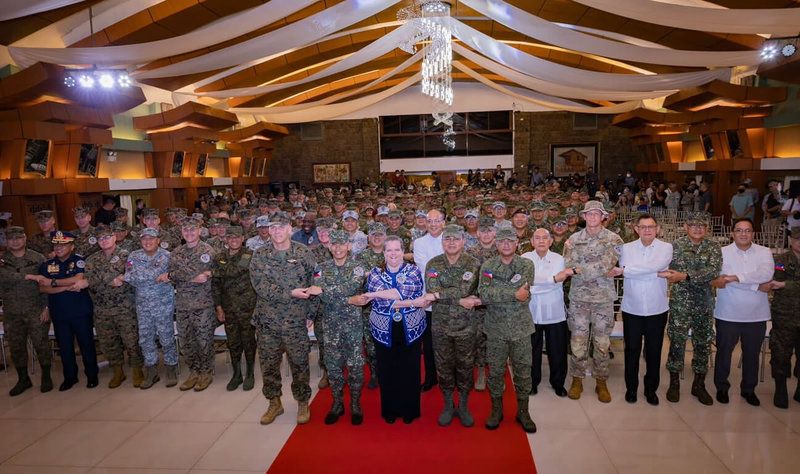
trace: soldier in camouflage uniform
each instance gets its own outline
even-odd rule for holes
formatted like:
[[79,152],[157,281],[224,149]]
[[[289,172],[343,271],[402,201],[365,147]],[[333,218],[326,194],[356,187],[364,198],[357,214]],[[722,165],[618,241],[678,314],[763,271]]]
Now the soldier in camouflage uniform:
[[139,344],[144,358],[145,368],[145,380],[140,384],[140,389],[147,389],[160,380],[158,373],[158,349],[156,343],[156,336],[161,344],[167,375],[167,388],[177,384],[177,371],[178,357],[173,325],[174,301],[174,289],[169,283],[156,281],[158,277],[168,272],[170,253],[161,247],[158,229],[147,227],[140,232],[141,248],[130,253],[125,270],[125,281],[135,288],[135,298],[138,328]]
[[[333,258],[330,249],[330,231],[337,229],[335,219],[329,218],[317,218],[316,223],[317,237],[320,244],[310,247],[316,263],[324,262]],[[319,364],[323,374],[318,384],[318,388],[324,389],[329,387],[329,380],[325,363],[325,346],[324,327],[322,323],[322,311],[321,304],[318,300],[317,302],[310,302],[313,308],[313,328],[318,347],[319,357]]]
[[117,388],[126,378],[123,369],[126,352],[134,377],[133,386],[139,388],[144,378],[142,369],[143,361],[142,351],[138,343],[138,324],[135,309],[135,295],[133,287],[125,283],[124,275],[129,253],[116,246],[115,237],[110,227],[101,225],[94,231],[100,250],[86,259],[85,279],[75,285],[79,288],[88,287],[94,304],[94,323],[100,350],[105,356],[114,373],[108,388]]
[[[435,295],[438,300],[432,304],[432,326],[433,346],[440,386],[446,403],[438,421],[441,426],[448,426],[452,421],[453,417],[457,415],[465,427],[473,426],[474,420],[468,408],[468,400],[474,381],[473,375],[475,350],[477,334],[477,321],[471,311],[478,303],[476,295],[480,265],[478,260],[464,252],[464,232],[462,227],[457,225],[447,225],[443,231],[442,240],[444,254],[434,257],[427,263],[425,277],[426,291]],[[454,404],[454,391],[457,387],[459,398],[459,405],[457,413]]]
[[70,232],[76,237],[74,244],[75,246],[75,253],[86,258],[99,249],[97,245],[97,240],[94,234],[95,227],[91,225],[91,216],[87,208],[82,206],[73,208],[74,219],[78,226],[78,228]]
[[530,219],[528,225],[532,232],[540,228],[548,228],[549,225],[546,219],[546,205],[540,200],[535,200],[531,203],[530,210]]
[[477,210],[471,210],[473,209],[465,211],[465,249],[469,249],[478,245],[479,245],[478,232],[478,222],[479,214]]
[[39,265],[46,259],[43,255],[26,247],[26,236],[23,227],[10,227],[6,229],[7,249],[0,253],[0,297],[2,297],[4,314],[3,319],[5,334],[11,353],[11,359],[20,378],[10,392],[10,396],[18,396],[33,385],[28,374],[27,360],[28,356],[27,345],[29,337],[42,370],[41,392],[49,392],[53,387],[50,375],[52,355],[49,344],[48,332],[49,328],[49,311],[47,305],[47,295],[40,294],[37,280],[26,276],[37,276]]
[[[387,232],[385,226],[379,223],[374,223],[368,230],[369,234],[368,239],[369,243],[369,247],[358,255],[355,259],[358,264],[365,269],[366,275],[374,268],[384,266],[384,258],[383,247]],[[370,313],[370,305],[362,307],[362,322],[363,338],[366,355],[366,361],[370,369],[370,379],[368,383],[368,388],[373,389],[377,388],[379,383],[377,362],[376,360],[374,340],[371,335],[369,319]],[[366,290],[366,280],[364,283]]]
[[125,223],[121,221],[113,221],[110,226],[115,238],[115,242],[117,247],[128,252],[129,253],[135,249],[135,238],[130,235],[129,229]]
[[388,224],[386,232],[386,235],[394,235],[398,237],[402,240],[404,253],[405,254],[411,253],[413,259],[412,244],[412,236],[411,231],[402,225],[403,213],[398,209],[392,209],[388,211]]
[[692,369],[695,374],[691,392],[704,405],[713,405],[713,400],[705,387],[705,379],[708,369],[712,342],[714,338],[713,318],[715,302],[714,291],[709,282],[719,276],[722,266],[722,256],[720,244],[706,237],[708,227],[706,214],[701,212],[688,215],[684,225],[687,235],[673,242],[673,255],[668,280],[672,285],[670,291],[670,314],[667,329],[670,344],[666,367],[670,374],[670,383],[666,397],[669,402],[678,402],[680,395],[680,374],[684,369],[685,347],[691,330],[693,351]]
[[[773,402],[776,407],[788,409],[787,378],[791,377],[791,358],[793,349],[800,347],[800,320],[797,309],[800,305],[800,227],[794,227],[791,231],[789,242],[791,251],[775,256],[775,266],[774,281],[763,284],[760,290],[773,290],[774,294],[771,306],[771,312],[773,325],[770,336],[770,343],[772,375],[775,380],[776,389]],[[795,401],[800,402],[800,379],[793,397]],[[794,376],[800,378],[800,361],[796,361]],[[795,356],[800,359],[800,351]],[[763,285],[769,285],[768,289]]]
[[414,226],[409,229],[412,235],[412,244],[413,246],[413,241],[423,236],[427,233],[426,227],[427,211],[422,209],[418,209],[415,214]]
[[[467,253],[471,256],[477,259],[480,265],[489,259],[498,255],[495,243],[495,235],[497,230],[494,226],[494,219],[485,217],[479,219],[478,226],[478,233],[479,241],[478,245],[467,249]],[[474,388],[478,391],[483,391],[486,387],[486,373],[485,369],[487,365],[486,356],[486,336],[483,330],[483,326],[486,308],[482,307],[477,307],[473,312],[477,322],[477,332],[475,354],[475,365],[478,369],[477,377]]]
[[183,391],[190,390],[201,391],[207,388],[213,381],[214,358],[215,353],[213,336],[217,323],[215,315],[211,284],[213,260],[216,254],[211,246],[199,239],[201,221],[193,217],[186,217],[181,224],[181,232],[186,243],[173,251],[170,257],[168,274],[158,276],[159,281],[172,282],[176,289],[176,318],[183,343],[181,349],[191,372],[189,376],[179,388]]
[[[550,229],[553,242],[549,250],[563,256],[565,242],[569,236],[567,232],[568,227],[565,215],[559,215],[553,219]],[[565,287],[565,293],[568,293],[568,289]]]
[[[142,215],[142,220],[146,228],[151,228],[158,231],[159,241],[159,247],[168,252],[172,251],[181,245],[180,238],[176,238],[174,232],[169,232],[164,228],[160,228],[160,219],[158,209],[148,208],[144,208]],[[141,238],[140,240],[137,249],[141,247]]]
[[[254,367],[256,347],[255,330],[251,323],[256,301],[256,295],[249,280],[249,267],[253,252],[243,246],[243,229],[237,225],[226,229],[226,238],[229,248],[217,254],[214,258],[212,270],[212,294],[218,321],[224,323],[233,370],[233,375],[227,386],[227,391],[232,391],[242,384],[245,391],[251,390],[254,386]],[[243,379],[241,365],[242,352],[246,363],[246,371]]]
[[590,339],[593,344],[593,365],[592,374],[596,381],[596,392],[600,401],[606,403],[612,400],[607,388],[610,336],[614,326],[613,303],[617,298],[613,276],[606,276],[618,262],[623,242],[620,236],[602,227],[602,220],[607,213],[599,201],[588,201],[581,213],[588,224],[586,228],[570,236],[565,244],[565,264],[567,268],[573,268],[576,274],[572,279],[569,295],[570,304],[568,314],[568,323],[571,333],[570,373],[573,378],[568,394],[571,399],[579,399],[583,388],[582,382],[586,372],[586,363],[588,359]]
[[344,370],[346,366],[348,374],[347,381],[350,388],[351,400],[351,423],[356,426],[363,422],[363,413],[360,403],[360,399],[363,386],[363,369],[361,308],[353,305],[356,296],[362,293],[368,271],[358,263],[348,258],[349,247],[348,234],[345,230],[330,231],[330,250],[333,258],[319,263],[314,274],[314,285],[310,287],[309,294],[318,296],[322,304],[322,326],[324,326],[325,354],[333,400],[332,408],[325,418],[326,425],[336,423],[339,417],[344,414],[343,395],[345,381]]
[[281,402],[281,380],[280,367],[283,351],[287,354],[292,375],[292,393],[298,404],[298,424],[310,422],[308,403],[311,393],[308,357],[310,348],[306,323],[310,313],[308,286],[312,286],[315,263],[313,254],[306,246],[290,240],[291,225],[289,216],[283,212],[278,212],[271,218],[270,225],[271,244],[258,249],[251,260],[250,271],[251,282],[258,296],[253,318],[258,340],[258,347],[263,377],[263,393],[270,402],[268,410],[261,418],[261,424],[269,424],[284,411]]
[[528,226],[528,212],[526,208],[522,207],[516,209],[512,215],[512,225],[517,234],[518,239],[517,254],[520,255],[533,250],[531,239],[533,232]]
[[36,213],[37,222],[42,232],[34,235],[27,239],[27,248],[39,253],[48,258],[52,258],[53,254],[53,248],[50,233],[56,230],[55,225],[55,218],[52,210],[43,210]]
[[224,217],[218,217],[220,218],[210,219],[206,222],[209,226],[209,231],[214,233],[206,242],[218,253],[225,251],[227,247],[226,234],[227,236],[227,228],[230,227],[230,220]]
[[493,430],[499,427],[503,411],[502,399],[507,362],[510,359],[518,406],[516,420],[526,432],[532,433],[536,431],[536,426],[529,415],[529,398],[532,386],[531,372],[532,356],[531,335],[535,330],[528,303],[530,299],[530,289],[535,277],[534,263],[515,254],[517,241],[516,232],[510,228],[501,228],[494,239],[499,254],[481,265],[478,290],[481,303],[487,307],[483,330],[487,337],[487,358],[489,366],[489,379],[488,384],[492,405],[492,409],[486,424],[487,429]]

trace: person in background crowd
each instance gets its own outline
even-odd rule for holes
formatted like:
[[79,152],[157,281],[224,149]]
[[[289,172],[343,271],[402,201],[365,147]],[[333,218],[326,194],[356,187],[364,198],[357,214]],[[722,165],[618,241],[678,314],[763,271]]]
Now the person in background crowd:
[[740,184],[737,189],[737,193],[731,199],[730,204],[731,220],[735,221],[742,218],[746,218],[752,221],[754,217],[754,202],[752,199],[751,195],[746,193],[746,188],[744,184]]
[[790,191],[789,199],[785,201],[781,210],[781,214],[786,217],[786,221],[788,229],[793,229],[796,227],[800,227],[800,190]]
[[114,208],[116,207],[116,203],[115,199],[111,196],[105,196],[103,200],[103,204],[95,213],[94,219],[96,225],[110,225],[115,219],[116,221],[116,216],[114,212]]

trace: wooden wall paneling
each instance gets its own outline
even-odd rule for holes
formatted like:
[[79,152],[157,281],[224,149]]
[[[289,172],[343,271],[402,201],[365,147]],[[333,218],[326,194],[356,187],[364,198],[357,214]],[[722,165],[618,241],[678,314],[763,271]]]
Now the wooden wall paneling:
[[74,176],[74,174],[69,174],[68,164],[70,149],[70,145],[66,143],[61,143],[55,144],[55,143],[51,145],[50,157],[48,165],[50,169],[50,176],[54,178],[61,179]]
[[167,207],[173,207],[171,189],[165,189],[159,184],[158,189],[155,189],[150,192],[150,200],[149,207],[155,208],[160,210],[160,218],[162,223],[166,222],[166,218],[163,214],[163,210]]
[[765,129],[765,133],[764,142],[765,146],[764,153],[763,157],[771,158],[769,157],[775,157],[774,143],[775,139],[775,129]]
[[26,140],[4,140],[0,142],[0,179],[17,179],[21,177],[24,164],[24,159]]

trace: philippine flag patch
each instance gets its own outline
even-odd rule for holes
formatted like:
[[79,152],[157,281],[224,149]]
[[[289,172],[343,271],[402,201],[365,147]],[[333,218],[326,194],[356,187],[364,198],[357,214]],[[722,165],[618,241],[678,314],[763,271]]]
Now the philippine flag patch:
[[428,270],[427,272],[427,276],[431,278],[439,277],[438,276],[438,272],[435,270]]
[[316,270],[313,275],[313,278],[316,279],[321,278],[322,276],[322,271],[320,270]]
[[483,276],[484,276],[491,279],[493,276],[492,272],[488,270],[485,270],[482,272]]
[[777,263],[774,268],[778,271],[785,271],[785,265],[781,263]]

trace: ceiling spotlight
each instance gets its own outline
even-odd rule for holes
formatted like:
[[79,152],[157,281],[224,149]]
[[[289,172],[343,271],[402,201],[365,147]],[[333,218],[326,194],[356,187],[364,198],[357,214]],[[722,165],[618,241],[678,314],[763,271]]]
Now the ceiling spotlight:
[[115,82],[113,77],[109,74],[108,73],[105,73],[101,74],[98,80],[100,86],[107,89],[113,87]]
[[77,85],[76,82],[75,78],[71,76],[65,76],[64,79],[64,85],[68,88],[73,88]]
[[762,49],[760,54],[761,58],[765,60],[769,60],[775,58],[778,53],[778,49],[775,44],[769,43],[771,44],[765,44]]
[[120,87],[125,88],[129,87],[132,85],[132,81],[130,77],[129,77],[127,73],[121,73],[118,77],[118,83]]
[[95,82],[94,78],[91,75],[85,74],[78,76],[78,82],[82,88],[91,88],[93,87]]
[[797,48],[795,44],[791,43],[786,43],[781,49],[781,54],[785,57],[790,57],[796,53],[797,49]]

